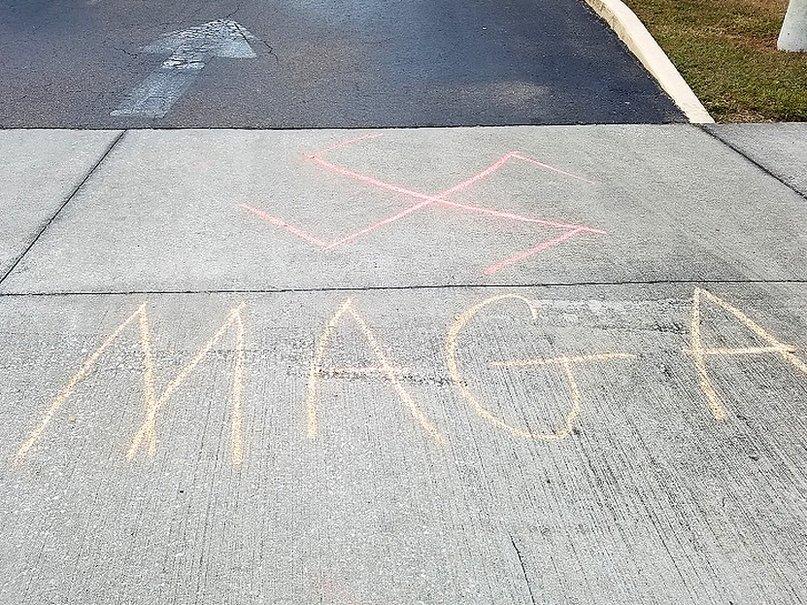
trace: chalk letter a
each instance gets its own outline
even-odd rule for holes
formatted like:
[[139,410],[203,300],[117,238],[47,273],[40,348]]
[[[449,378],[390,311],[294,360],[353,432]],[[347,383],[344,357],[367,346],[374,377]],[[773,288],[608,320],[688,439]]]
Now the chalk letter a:
[[[807,374],[807,365],[794,354],[795,349],[782,343],[741,311],[716,295],[702,288],[695,288],[692,303],[690,337],[691,349],[683,351],[692,356],[698,375],[699,385],[707,400],[710,409],[716,421],[726,419],[726,408],[721,398],[712,384],[708,371],[706,362],[707,356],[778,354],[787,363],[802,373]],[[703,343],[701,332],[701,307],[703,301],[707,301],[723,309],[736,319],[747,329],[769,345],[762,347],[718,348],[706,348]]]
[[393,366],[374,334],[363,318],[356,310],[351,299],[347,298],[340,307],[330,318],[317,340],[311,366],[309,372],[305,405],[307,417],[307,436],[312,439],[317,437],[319,430],[317,408],[318,390],[321,378],[330,374],[323,366],[330,340],[345,314],[351,317],[364,337],[378,366],[374,367],[341,369],[350,373],[379,374],[388,380],[398,397],[425,432],[435,441],[441,444],[446,441],[444,436],[419,407],[413,398],[401,383],[399,368]]

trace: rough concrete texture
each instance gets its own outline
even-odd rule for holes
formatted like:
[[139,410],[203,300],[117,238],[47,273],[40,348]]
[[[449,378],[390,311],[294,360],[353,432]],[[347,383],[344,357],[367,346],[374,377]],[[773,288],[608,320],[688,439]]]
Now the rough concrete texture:
[[[807,601],[807,287],[807,206],[798,194],[706,133],[692,126],[398,130],[319,153],[362,132],[126,132],[0,286],[0,602],[154,605],[441,603],[793,605]],[[78,174],[56,174],[40,200],[55,213]],[[39,143],[30,172],[28,189],[46,186],[34,172],[62,149]],[[533,222],[535,217],[599,228],[607,234]],[[101,133],[89,165],[99,162],[113,133]]]
[[[697,280],[803,280],[807,255],[807,206],[801,197],[701,130],[688,126],[595,126],[359,131],[128,131],[78,194],[0,287],[5,292],[98,292],[391,287],[473,284],[595,283]],[[365,135],[371,137],[327,151],[322,150]],[[566,226],[537,224],[534,219],[549,220]]]
[[[804,602],[807,547],[806,375],[779,353],[706,355],[706,375],[725,409],[725,419],[716,421],[690,354],[693,287],[680,285],[460,288],[352,293],[355,316],[342,315],[319,359],[320,383],[311,398],[311,367],[327,320],[344,303],[346,292],[233,295],[77,296],[3,297],[0,301],[0,424],[0,454],[6,462],[0,475],[0,603],[250,604],[319,603],[795,604]],[[807,292],[803,284],[705,285],[708,290],[803,356],[807,345]],[[771,346],[718,303],[703,297],[700,323],[703,348],[732,350]],[[570,364],[580,414],[563,430],[575,396],[561,366],[490,367],[495,361],[609,353],[636,357]],[[126,454],[147,417],[151,384],[161,403],[156,416],[154,456],[143,446],[129,462]],[[188,365],[240,304],[243,333],[233,321],[191,371]],[[535,318],[523,300],[501,299],[470,318],[466,312],[485,298],[512,293],[535,300]],[[145,301],[146,329],[134,319],[98,357],[93,353]],[[18,452],[62,392],[68,394],[23,457]],[[451,326],[465,319],[455,338],[458,374],[451,374]],[[547,438],[535,441],[494,425],[497,420]],[[461,389],[470,390],[492,418],[477,415]],[[307,402],[315,407],[318,433],[308,439]],[[64,390],[89,358],[92,362],[71,391]],[[240,434],[241,464],[234,464],[234,434]],[[370,368],[386,365],[394,370],[386,376]],[[383,359],[367,343],[370,332]],[[231,427],[241,417],[241,433]]]
[[708,130],[791,186],[807,197],[807,123],[779,123],[777,124],[724,124],[707,126]]
[[0,131],[0,239],[0,277],[5,275],[30,244],[42,228],[89,172],[118,133],[113,132],[41,131]]

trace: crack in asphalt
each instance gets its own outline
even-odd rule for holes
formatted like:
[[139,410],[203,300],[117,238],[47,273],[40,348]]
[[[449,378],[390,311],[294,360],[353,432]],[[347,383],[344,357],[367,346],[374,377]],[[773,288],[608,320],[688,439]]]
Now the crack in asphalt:
[[114,50],[121,52],[132,58],[136,58],[140,56],[140,53],[132,52],[127,50],[123,48],[113,47]]
[[272,57],[279,66],[280,60],[278,56],[274,51],[274,47],[264,40],[260,39],[258,40],[264,45],[268,52],[268,55]]

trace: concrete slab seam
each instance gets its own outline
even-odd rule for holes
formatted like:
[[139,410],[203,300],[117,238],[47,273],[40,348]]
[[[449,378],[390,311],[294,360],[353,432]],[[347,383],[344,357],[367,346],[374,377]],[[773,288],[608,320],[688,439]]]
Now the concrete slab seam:
[[701,130],[741,156],[750,163],[763,172],[788,188],[803,199],[807,200],[807,195],[789,183],[783,178],[759,162],[753,159],[738,147],[722,137],[718,134],[705,126],[698,126]]
[[392,286],[336,286],[332,287],[239,289],[161,290],[80,291],[24,292],[0,292],[0,298],[96,296],[187,295],[270,294],[296,294],[337,292],[412,291],[420,290],[509,289],[637,286],[719,284],[723,285],[782,284],[807,284],[807,278],[799,279],[699,279],[643,280],[567,282],[553,282],[518,284],[500,283],[424,284]]
[[677,69],[635,13],[620,0],[585,0],[592,10],[606,22],[637,58],[693,124],[714,123],[714,120],[700,101]]
[[16,258],[8,270],[0,278],[0,286],[5,280],[11,274],[20,262],[33,247],[52,223],[81,189],[118,143],[128,130],[122,130],[108,146],[95,163],[91,167],[87,173],[66,197],[54,214],[50,217],[36,234],[20,255]]

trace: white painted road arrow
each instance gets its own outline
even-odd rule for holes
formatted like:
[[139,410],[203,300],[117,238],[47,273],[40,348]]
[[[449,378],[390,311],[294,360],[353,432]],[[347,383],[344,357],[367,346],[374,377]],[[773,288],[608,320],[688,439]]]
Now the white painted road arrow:
[[209,57],[235,58],[240,59],[257,57],[248,41],[256,37],[235,21],[220,19],[199,26],[166,34],[159,40],[143,48],[143,52],[159,54],[171,53],[169,57],[139,85],[130,91],[117,109],[111,112],[112,116],[129,115],[161,117],[166,114],[177,99],[186,91],[200,73]]

